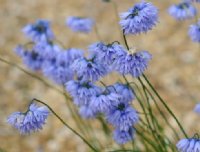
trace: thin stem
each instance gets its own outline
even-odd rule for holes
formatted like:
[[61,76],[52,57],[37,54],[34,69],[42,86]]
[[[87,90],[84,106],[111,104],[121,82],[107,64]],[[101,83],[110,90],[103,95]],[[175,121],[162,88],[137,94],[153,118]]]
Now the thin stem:
[[107,85],[102,81],[99,81],[106,89]]
[[[136,93],[135,94],[136,98],[140,105],[145,115],[146,120],[149,125],[149,129],[150,129],[155,140],[159,140],[160,143],[160,141],[157,137],[159,136],[155,136],[158,134],[156,132],[152,127],[149,119],[144,106],[142,102],[139,97],[138,97]],[[129,84],[128,80],[126,78],[124,74],[123,77],[125,80],[127,84]],[[161,151],[163,151],[162,147],[159,143],[158,145]],[[133,93],[134,93],[134,91],[132,87],[130,87]]]
[[59,89],[50,84],[38,76],[28,71],[16,64],[6,60],[0,57],[0,61],[9,65],[16,68],[21,71],[30,76],[38,80],[48,87],[53,89],[57,92],[61,93],[62,95],[62,91]]
[[[94,136],[92,140],[91,134],[90,132],[91,131],[92,132],[93,130],[89,123],[85,123],[80,116],[80,115],[77,114],[77,110],[74,108],[73,104],[70,104],[73,102],[69,102],[73,100],[69,98],[65,92],[64,85],[63,86],[63,96],[65,97],[66,103],[70,111],[71,115],[75,122],[81,132],[82,132],[90,138],[90,140],[91,140],[97,143],[97,141],[100,146],[100,144],[97,139],[96,137],[95,139],[95,134],[93,133],[92,135]],[[88,130],[90,129],[90,131]]]
[[123,149],[118,149],[120,150],[116,150],[108,151],[109,152],[142,152],[140,151],[133,150]]
[[124,33],[124,29],[123,32],[123,37],[127,50],[129,50],[128,42],[127,41],[126,37]]
[[59,45],[60,45],[65,49],[66,48],[62,41],[61,41],[57,39],[55,39],[56,43],[57,41]]
[[98,150],[91,145],[85,138],[70,126],[54,111],[49,105],[42,101],[35,98],[31,101],[35,101],[40,103],[48,107],[49,110],[60,120],[63,124],[64,125],[79,137],[83,140],[83,142],[89,146],[94,152],[99,152],[99,150]]
[[150,104],[149,97],[147,94],[146,89],[145,91],[145,86],[140,78],[140,76],[138,79],[140,83],[142,86],[146,99],[148,108],[152,122],[154,128],[158,138],[161,140],[159,140],[161,143],[161,145],[162,143],[166,151],[166,146],[165,141],[161,138],[159,138],[160,136],[157,132],[156,130],[159,129],[160,132],[160,128],[161,128],[158,122],[157,121],[156,117],[153,115],[153,112]]
[[100,116],[98,117],[97,118],[101,124],[101,125],[106,136],[109,137],[109,136],[111,132],[109,128],[105,122],[105,120]]
[[65,99],[67,106],[68,107],[72,117],[74,120],[77,126],[81,132],[85,133],[85,131],[86,130],[82,129],[82,125],[79,125],[78,121],[79,123],[79,121],[78,117],[74,111],[75,110],[68,99],[69,99],[67,95],[65,94],[64,85],[63,87],[63,95]]
[[[162,144],[163,144],[159,137],[158,133],[156,131],[154,126],[154,130],[153,127],[152,128],[151,124],[146,111],[145,109],[145,105],[144,107],[143,103],[134,91],[132,87],[130,87],[133,92],[134,93],[135,93],[136,98],[140,105],[143,111],[148,124],[149,124],[149,128],[152,133],[153,136],[155,140],[157,140],[161,143],[159,144],[158,145],[161,151],[165,151],[167,149],[163,150]],[[128,85],[129,85],[129,81],[127,80],[125,75],[123,75],[123,77]],[[151,118],[153,117],[152,115]]]
[[164,119],[168,126],[171,128],[175,135],[178,141],[179,137],[179,136],[175,129],[173,127],[168,120],[163,112],[159,107],[158,104],[152,94],[145,85],[145,89],[148,93],[154,102],[155,105],[157,109],[161,115]]
[[139,130],[135,128],[137,134],[141,136],[142,138],[143,139],[148,143],[157,151],[158,150],[158,152],[160,152],[160,150],[158,149],[157,148],[154,144],[154,143],[150,141],[152,140],[144,136],[144,134],[139,131]]
[[122,149],[118,150],[108,151],[109,152],[141,152],[143,151],[134,150]]
[[184,129],[175,115],[168,106],[158,93],[150,82],[144,74],[143,73],[143,77],[147,83],[156,95],[167,110],[172,116],[175,120],[182,132],[187,139],[188,137],[188,136],[185,131]]

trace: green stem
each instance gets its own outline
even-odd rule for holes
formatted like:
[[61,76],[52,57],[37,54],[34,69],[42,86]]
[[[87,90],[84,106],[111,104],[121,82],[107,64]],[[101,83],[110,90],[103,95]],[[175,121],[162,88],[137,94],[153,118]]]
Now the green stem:
[[[158,140],[160,143],[160,141],[157,137],[155,133],[157,132],[152,128],[150,121],[148,117],[144,106],[142,102],[139,97],[138,97],[136,93],[135,94],[135,95],[137,99],[137,100],[139,103],[145,115],[145,117],[147,121],[147,122],[149,125],[149,129],[150,129],[155,140]],[[129,84],[128,80],[126,78],[124,74],[123,77],[125,80],[127,84]],[[162,150],[163,152],[162,146],[163,145],[158,144],[158,145],[161,151]],[[133,93],[134,93],[134,91],[132,87],[130,87]]]
[[139,81],[142,86],[146,99],[148,108],[152,122],[153,126],[158,138],[159,138],[159,140],[165,149],[166,152],[166,146],[165,141],[161,138],[160,137],[159,133],[158,135],[157,133],[157,129],[159,129],[160,132],[160,129],[158,128],[161,128],[158,122],[157,121],[156,117],[153,115],[153,112],[150,104],[149,97],[147,94],[146,89],[145,91],[145,87],[141,79],[139,77],[138,79]]
[[152,94],[145,85],[145,89],[148,93],[154,102],[155,105],[157,109],[161,115],[164,119],[168,126],[171,128],[177,139],[178,141],[179,137],[179,136],[175,129],[173,127],[168,120],[163,112],[159,107],[158,104]]
[[82,139],[84,143],[88,145],[91,149],[92,150],[95,152],[99,152],[99,150],[98,150],[91,145],[85,138],[70,126],[54,111],[50,106],[42,101],[35,98],[31,101],[35,101],[40,103],[48,107],[48,108],[61,122],[70,130],[75,134]]
[[175,120],[182,132],[187,139],[188,137],[188,136],[185,131],[184,129],[175,115],[168,106],[158,93],[150,82],[144,74],[143,73],[143,77],[152,90],[156,95],[167,110],[172,116]]
[[[89,137],[91,141],[92,139],[92,142],[95,142],[99,144],[100,146],[100,144],[97,139],[96,137],[95,139],[95,135],[94,133],[91,135],[91,134],[90,131],[91,131],[93,131],[93,130],[89,123],[85,123],[80,116],[80,115],[77,114],[77,110],[74,107],[72,103],[71,105],[72,99],[69,98],[65,92],[64,88],[64,84],[63,86],[63,94],[65,98],[66,102],[67,105],[70,111],[72,117],[78,127],[81,132],[82,132]],[[89,129],[91,130],[89,131],[89,130]],[[91,136],[94,135],[93,136],[93,137]]]
[[97,118],[101,124],[101,125],[106,136],[109,137],[109,136],[111,132],[109,128],[102,117],[101,116],[97,117]]
[[145,140],[148,144],[152,146],[152,148],[153,148],[158,152],[160,152],[160,149],[157,149],[157,148],[154,144],[151,139],[148,138],[142,133],[137,129],[135,127],[136,132],[140,137],[141,135],[141,138]]
[[124,33],[124,29],[123,32],[123,37],[127,50],[129,50],[128,42],[127,41],[126,37]]
[[73,111],[75,110],[71,104],[69,99],[68,98],[68,97],[65,93],[64,86],[63,88],[63,95],[65,99],[66,103],[72,117],[75,122],[77,127],[78,127],[81,132],[83,132],[83,134],[85,134],[85,130],[83,128],[82,130],[82,125],[81,125],[77,122],[80,122],[80,120],[77,115],[76,112]]
[[38,76],[28,71],[16,64],[6,60],[0,57],[0,61],[13,67],[14,67],[28,75],[38,80],[48,87],[53,89],[57,92],[61,94],[63,93],[61,90],[55,87],[44,80]]

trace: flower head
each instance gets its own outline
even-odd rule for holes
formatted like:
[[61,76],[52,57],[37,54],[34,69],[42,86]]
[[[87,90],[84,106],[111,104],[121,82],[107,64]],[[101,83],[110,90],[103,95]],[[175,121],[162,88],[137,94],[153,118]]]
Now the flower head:
[[135,131],[133,128],[129,128],[128,131],[122,131],[118,129],[114,130],[113,137],[115,141],[119,144],[124,144],[134,139],[134,135]]
[[188,34],[193,42],[197,42],[200,43],[200,20],[198,23],[191,25],[190,25],[189,29]]
[[33,24],[29,24],[27,25],[22,29],[25,34],[35,42],[46,41],[52,40],[54,39],[54,35],[50,27],[50,22],[46,20],[38,19],[40,20],[38,20]]
[[72,80],[66,83],[66,89],[73,98],[74,103],[79,106],[84,106],[89,104],[90,102],[90,98],[93,96],[95,96],[101,92],[101,88],[100,88],[96,86],[90,82],[85,82]]
[[191,3],[191,2],[184,1],[178,4],[174,5],[173,5],[170,7],[168,11],[171,16],[178,20],[183,20],[187,19],[192,18],[197,14],[197,10],[196,9]]
[[188,139],[182,139],[179,141],[178,142],[176,145],[177,148],[179,152],[196,152],[200,151],[200,140],[196,138],[190,138]]
[[118,55],[119,54],[124,51],[124,50],[123,46],[116,42],[114,42],[110,44],[105,44],[102,42],[98,42],[96,43],[95,43],[89,46],[89,51],[101,62],[105,63],[105,65],[112,65],[113,62]]
[[35,45],[34,45],[32,49],[28,49],[21,45],[17,46],[17,49],[16,47],[15,51],[22,59],[25,65],[32,70],[36,71],[41,70],[43,64],[45,59],[41,56],[39,52],[41,51],[37,44]]
[[122,102],[121,102],[113,104],[109,109],[109,113],[108,111],[106,118],[107,117],[108,122],[110,123],[117,128],[122,131],[128,131],[130,127],[131,127],[136,124],[139,120],[139,118],[137,113],[129,104]]
[[95,57],[90,58],[92,59],[87,59],[83,57],[81,58],[79,58],[75,60],[71,66],[72,70],[77,74],[78,78],[80,78],[84,81],[96,81],[100,79],[100,77],[101,77],[107,74],[108,70],[105,66],[96,60]]
[[120,24],[124,32],[124,34],[139,34],[143,32],[146,32],[150,30],[156,25],[158,18],[158,10],[152,3],[148,2],[141,2],[136,4],[126,12],[122,13],[120,17],[121,17],[121,19]]
[[95,112],[100,113],[107,113],[109,111],[113,104],[118,103],[121,97],[120,95],[115,93],[109,92],[109,91],[105,89],[102,93],[95,96],[92,96],[91,99],[90,104],[91,110],[92,108]]
[[72,48],[65,51],[56,51],[55,49],[55,56],[48,60],[43,67],[43,71],[44,75],[48,77],[54,81],[59,84],[64,84],[68,81],[73,79],[74,75],[74,72],[72,71],[71,66],[72,62],[78,58],[82,57],[83,55],[82,50]]
[[38,129],[42,129],[43,124],[44,125],[47,118],[49,114],[49,112],[47,108],[43,106],[44,107],[39,107],[35,104],[32,103],[29,107],[28,111],[25,113],[20,112],[16,112],[12,114],[8,117],[7,122],[20,131],[21,134],[28,134],[40,130]]
[[85,106],[81,106],[79,109],[79,112],[80,116],[86,119],[88,119],[95,118],[97,113],[95,112],[94,111],[89,105],[83,105]]
[[78,32],[89,33],[91,31],[94,24],[94,21],[92,19],[88,18],[76,17],[72,16],[68,18],[66,22],[66,23],[74,32]]
[[118,57],[114,62],[113,64],[116,71],[120,72],[122,74],[130,74],[134,77],[139,77],[144,72],[148,65],[148,64],[152,57],[150,53],[146,51],[141,51],[139,52],[135,52],[137,53],[130,54],[127,52],[125,52],[119,56]]
[[111,92],[115,93],[120,94],[122,99],[120,99],[126,103],[128,103],[132,101],[135,97],[133,92],[129,86],[121,83],[115,83],[114,85],[110,86],[108,86],[108,88]]

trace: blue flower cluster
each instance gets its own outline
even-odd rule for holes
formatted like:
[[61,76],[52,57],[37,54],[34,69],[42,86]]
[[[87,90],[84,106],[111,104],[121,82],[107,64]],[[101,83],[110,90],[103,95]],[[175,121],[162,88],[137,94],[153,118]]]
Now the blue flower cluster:
[[[132,105],[132,101],[136,98],[134,92],[130,85],[117,82],[114,84],[107,86],[102,82],[103,86],[98,86],[98,81],[103,77],[114,71],[119,73],[121,75],[130,75],[134,77],[140,77],[147,68],[152,57],[150,53],[146,51],[133,52],[124,48],[120,43],[116,41],[108,44],[102,42],[98,42],[90,45],[88,48],[87,56],[85,56],[82,50],[73,48],[65,49],[55,43],[54,42],[55,37],[49,25],[49,22],[44,20],[38,20],[35,24],[27,25],[24,30],[27,36],[31,38],[32,42],[24,45],[20,45],[16,48],[16,52],[30,69],[35,71],[39,71],[58,84],[65,85],[67,91],[73,99],[73,103],[79,108],[79,112],[82,117],[87,119],[91,118],[95,118],[99,116],[104,116],[105,120],[114,127],[113,136],[114,140],[119,144],[124,144],[129,141],[134,139],[134,135],[135,131],[134,126],[139,122],[139,115]],[[125,34],[136,34],[150,30],[156,24],[158,11],[157,8],[150,3],[142,2],[137,4],[126,13],[122,15],[122,19],[120,23]],[[46,118],[45,116],[37,116],[40,114],[35,115],[37,109],[33,109],[34,105],[31,105],[28,112],[24,113],[17,112],[9,117],[8,122],[24,133],[34,131],[40,128]],[[74,31],[85,32],[89,32],[93,26],[93,21],[89,19],[73,17],[70,17],[67,22],[68,26]],[[34,121],[36,116],[40,118]]]
[[168,11],[171,16],[178,20],[183,20],[192,18],[196,16],[197,12],[196,8],[193,6],[191,2],[187,1],[182,1],[184,2],[181,2],[178,4],[173,5],[170,7]]
[[66,85],[66,89],[70,94],[73,98],[74,103],[79,106],[80,110],[80,113],[83,118],[94,118],[100,114],[106,115],[105,116],[107,121],[115,127],[116,129],[114,132],[113,138],[115,139],[117,143],[122,144],[123,144],[133,139],[133,135],[134,131],[133,126],[139,121],[139,117],[138,114],[135,109],[131,106],[131,102],[134,98],[134,94],[132,90],[130,89],[128,85],[117,83],[111,86],[103,87],[99,87],[94,84],[90,83],[92,82],[79,81],[70,80]]
[[199,3],[200,1],[200,0],[189,0],[187,1],[195,2]]
[[179,152],[196,152],[200,151],[200,139],[196,138],[190,138],[188,139],[182,139],[178,142],[176,146]]
[[[198,14],[197,9],[193,3],[194,2],[200,2],[200,0],[184,0],[178,4],[172,5],[168,10],[169,14],[175,18],[175,19],[180,20],[184,20],[192,18],[196,17],[194,18],[197,20],[198,20],[197,18]],[[188,32],[188,34],[191,40],[194,42],[200,43],[200,21],[197,22],[197,23],[190,25]]]
[[[73,79],[74,77],[74,73],[71,67],[71,65],[74,61],[75,60],[81,57],[83,57],[83,50],[74,48],[66,49],[61,48],[59,45],[53,43],[53,40],[51,35],[53,35],[51,28],[50,30],[49,22],[44,20],[38,20],[35,24],[27,25],[24,29],[27,29],[27,27],[31,27],[33,28],[29,28],[29,32],[26,30],[26,34],[30,37],[32,38],[32,42],[28,43],[24,45],[19,45],[15,50],[15,51],[22,59],[25,65],[32,70],[36,71],[40,71],[46,76],[58,84],[63,84],[63,85],[68,81]],[[40,28],[44,28],[46,30],[40,30],[42,31],[38,32],[37,26],[40,26]],[[47,31],[51,31],[50,34],[46,33]],[[30,34],[30,33],[35,33],[31,35]]]
[[18,129],[21,134],[29,134],[36,131],[40,130],[45,123],[46,120],[49,114],[49,109],[48,111],[47,107],[38,107],[36,104],[32,103],[29,107],[29,109],[24,113],[20,112],[16,112],[12,114],[8,117],[7,122],[17,129]]

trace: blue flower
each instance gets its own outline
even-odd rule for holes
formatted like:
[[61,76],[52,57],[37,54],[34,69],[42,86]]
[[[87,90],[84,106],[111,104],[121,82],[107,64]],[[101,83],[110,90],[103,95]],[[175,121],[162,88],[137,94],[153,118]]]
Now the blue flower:
[[198,113],[199,115],[200,113],[200,103],[199,103],[195,105],[194,112]]
[[138,52],[131,54],[127,52],[122,53],[124,54],[119,55],[117,59],[115,60],[113,64],[116,71],[120,72],[122,74],[127,75],[125,74],[130,74],[134,77],[138,77],[141,76],[147,67],[149,62],[150,61],[152,57],[150,53],[146,51],[141,51],[139,52]]
[[36,104],[32,103],[29,107],[28,111],[24,113],[20,112],[16,112],[12,114],[8,117],[7,122],[17,129],[18,129],[21,134],[28,134],[40,130],[38,129],[42,129],[43,124],[44,125],[47,118],[49,114],[49,112],[47,108],[43,106],[44,107],[38,107]]
[[183,20],[193,18],[197,13],[197,11],[195,7],[189,2],[184,1],[178,4],[174,5],[172,5],[168,10],[169,14],[173,17],[178,20]]
[[124,51],[124,50],[123,46],[116,42],[110,43],[112,44],[107,44],[107,45],[102,42],[99,42],[95,43],[89,46],[89,49],[90,53],[94,54],[95,57],[101,62],[105,63],[106,67],[108,65],[112,65],[113,62],[118,55],[119,54]]
[[37,45],[38,44],[34,45],[32,49],[27,49],[23,46],[21,45],[17,46],[17,49],[16,47],[15,51],[17,54],[18,55],[21,57],[25,65],[32,70],[37,71],[41,70],[42,66],[44,62],[44,58],[41,56],[39,52],[41,51]]
[[197,42],[200,43],[200,20],[198,23],[191,25],[190,25],[189,29],[188,34],[193,42]]
[[136,124],[139,120],[139,119],[137,112],[128,104],[123,102],[123,101],[113,104],[109,109],[109,111],[106,116],[108,122],[112,124],[115,127],[122,131],[128,131],[130,127],[131,127]]
[[92,96],[96,96],[97,94],[101,93],[102,90],[101,89],[90,82],[87,82],[79,81],[72,80],[66,83],[66,89],[73,98],[74,103],[79,106],[84,106],[89,104],[90,103],[90,99]]
[[84,81],[96,81],[100,79],[100,77],[101,77],[107,74],[108,70],[105,66],[96,60],[95,57],[90,58],[92,59],[87,59],[83,57],[82,58],[76,59],[71,66],[72,70],[76,73],[78,77],[82,79]]
[[152,3],[146,2],[141,2],[136,4],[126,12],[125,12],[120,15],[121,19],[120,24],[123,30],[124,34],[139,34],[143,32],[146,32],[150,30],[156,25],[158,18],[158,10]]
[[182,139],[179,141],[178,142],[176,145],[177,148],[179,152],[196,152],[200,151],[200,140],[196,138],[190,138],[188,139]]
[[84,53],[83,54],[84,51],[80,49],[74,48],[70,48],[66,50],[68,54],[68,60],[69,64],[72,64],[74,61],[75,60],[81,57],[83,57]]
[[46,20],[38,19],[40,20],[38,20],[33,24],[29,24],[25,26],[22,30],[25,34],[35,42],[46,41],[52,40],[54,39],[54,35],[50,27],[50,22]]
[[66,22],[66,23],[74,32],[78,32],[89,33],[91,31],[94,24],[94,21],[92,19],[88,18],[76,17],[72,16],[68,18]]
[[90,104],[90,108],[94,110],[97,113],[107,113],[109,111],[113,104],[118,103],[121,97],[121,96],[115,93],[109,92],[109,91],[105,89],[102,93],[95,96],[92,96],[91,99]]
[[187,2],[195,2],[199,3],[200,1],[200,0],[184,0]]
[[95,118],[97,113],[88,105],[83,105],[85,106],[81,106],[79,110],[79,114],[82,115],[80,116],[86,119],[88,119]]
[[53,62],[51,61],[55,61],[55,59],[58,53],[62,51],[62,48],[58,45],[52,43],[50,42],[43,41],[35,43],[37,44],[38,51],[39,49],[38,53],[41,57],[45,59],[44,63],[46,61],[48,62],[49,61]]
[[57,83],[60,84],[64,84],[68,81],[73,79],[74,77],[74,73],[71,68],[71,64],[72,64],[74,60],[83,56],[83,51],[78,49],[70,48],[72,49],[70,49],[63,51],[54,51],[56,56],[45,62],[44,66],[43,67],[43,71],[44,75],[51,79]]
[[114,130],[113,137],[115,141],[119,144],[124,144],[128,142],[133,140],[134,139],[134,135],[135,131],[133,128],[129,128],[128,131],[122,131],[118,129]]
[[111,92],[115,93],[120,94],[122,99],[121,100],[127,103],[128,103],[135,99],[134,93],[133,92],[129,86],[121,83],[115,83],[114,85],[108,86],[108,88]]

